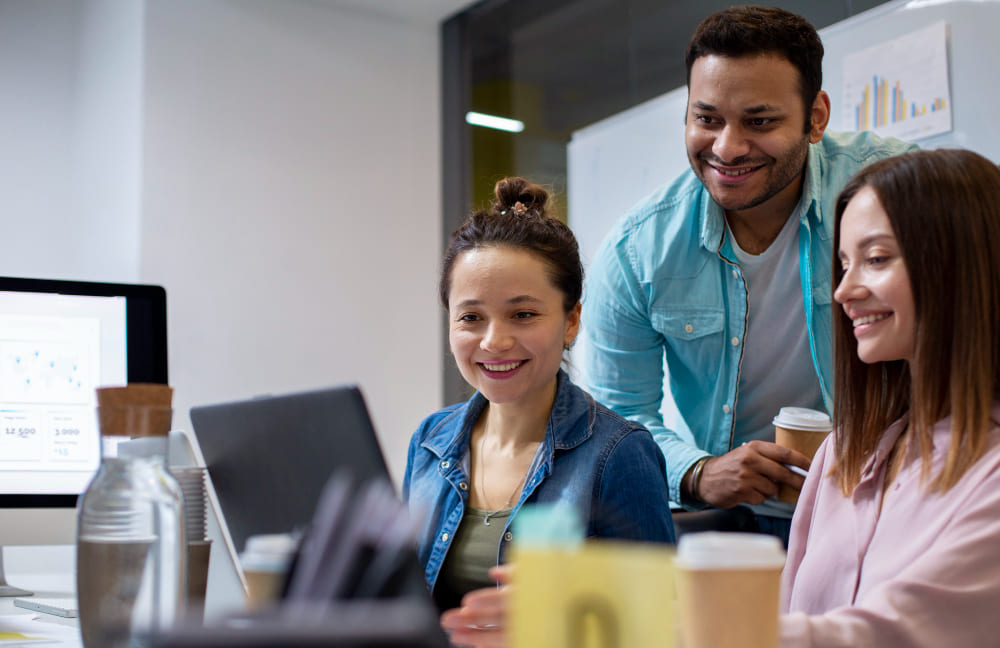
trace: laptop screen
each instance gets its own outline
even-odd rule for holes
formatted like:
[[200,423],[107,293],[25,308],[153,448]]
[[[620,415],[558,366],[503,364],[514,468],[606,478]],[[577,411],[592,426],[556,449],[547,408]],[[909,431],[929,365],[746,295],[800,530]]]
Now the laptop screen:
[[190,414],[193,428],[235,550],[240,553],[250,535],[291,532],[305,528],[312,519],[323,488],[335,471],[346,471],[356,480],[364,482],[374,479],[391,480],[362,394],[357,386],[341,386],[321,390],[255,398],[248,400],[192,408]]

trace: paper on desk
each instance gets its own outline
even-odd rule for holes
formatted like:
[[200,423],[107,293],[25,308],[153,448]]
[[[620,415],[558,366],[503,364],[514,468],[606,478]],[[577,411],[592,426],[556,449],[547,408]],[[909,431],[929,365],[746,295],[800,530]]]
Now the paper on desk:
[[43,623],[35,620],[36,614],[16,614],[14,615],[0,615],[0,646],[5,648],[9,646],[34,645],[50,643],[79,642],[79,631],[77,627]]

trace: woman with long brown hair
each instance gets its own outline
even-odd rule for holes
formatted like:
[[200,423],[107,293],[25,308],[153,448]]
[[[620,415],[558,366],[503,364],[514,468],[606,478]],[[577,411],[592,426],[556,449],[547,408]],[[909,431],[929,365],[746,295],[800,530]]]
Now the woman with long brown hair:
[[838,199],[835,232],[834,297],[842,309],[834,315],[836,385],[834,414],[836,429],[815,457],[794,517],[784,583],[786,617],[782,618],[783,646],[997,646],[995,615],[1000,604],[1000,301],[1000,168],[982,156],[961,149],[912,152],[871,165],[850,181]]

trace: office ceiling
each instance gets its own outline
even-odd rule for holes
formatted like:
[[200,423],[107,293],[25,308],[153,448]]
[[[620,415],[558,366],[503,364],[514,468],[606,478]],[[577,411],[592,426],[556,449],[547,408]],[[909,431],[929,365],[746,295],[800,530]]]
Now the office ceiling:
[[474,4],[476,0],[322,0],[327,4],[338,7],[419,24],[435,25],[470,5]]

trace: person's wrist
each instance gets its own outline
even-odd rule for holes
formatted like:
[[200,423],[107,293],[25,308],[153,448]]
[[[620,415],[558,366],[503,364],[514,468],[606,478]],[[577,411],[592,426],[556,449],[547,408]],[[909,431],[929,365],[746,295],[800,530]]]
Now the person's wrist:
[[688,482],[687,497],[692,503],[703,503],[704,501],[699,495],[698,490],[703,472],[705,466],[711,457],[707,456],[701,458],[693,464],[690,473],[690,478]]

